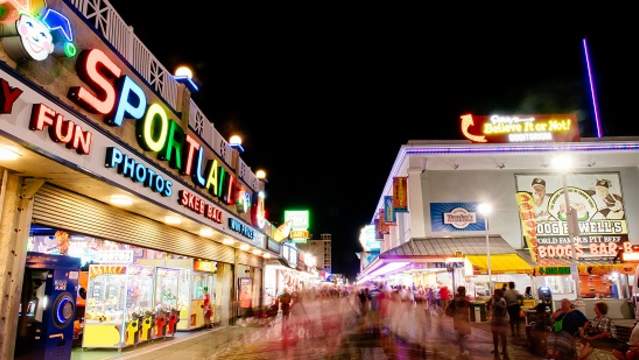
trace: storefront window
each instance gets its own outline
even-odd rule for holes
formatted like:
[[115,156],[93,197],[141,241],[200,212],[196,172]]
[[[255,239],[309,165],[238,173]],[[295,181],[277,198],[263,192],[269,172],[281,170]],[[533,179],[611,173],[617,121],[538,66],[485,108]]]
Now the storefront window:
[[[179,288],[178,305],[180,309],[185,309],[189,307],[192,299],[189,298],[190,290],[189,284],[191,283],[191,271],[189,270],[183,269],[179,271]],[[195,277],[192,278],[195,280]]]

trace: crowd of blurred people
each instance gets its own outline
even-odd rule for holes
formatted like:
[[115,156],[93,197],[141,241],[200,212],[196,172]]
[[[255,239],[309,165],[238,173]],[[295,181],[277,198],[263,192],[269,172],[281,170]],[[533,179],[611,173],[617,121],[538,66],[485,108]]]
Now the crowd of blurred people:
[[342,335],[352,330],[363,330],[373,335],[398,337],[409,343],[425,345],[435,337],[444,337],[455,342],[461,358],[471,358],[472,330],[478,327],[491,333],[493,343],[491,356],[495,359],[513,359],[511,346],[516,345],[524,349],[527,344],[530,351],[545,359],[614,360],[639,360],[639,325],[633,329],[629,342],[622,343],[613,338],[605,302],[597,303],[595,307],[596,318],[590,320],[568,300],[563,300],[559,309],[551,313],[551,303],[540,302],[534,309],[536,316],[522,329],[525,317],[522,305],[524,298],[530,296],[529,288],[522,296],[512,283],[495,290],[486,304],[487,323],[473,325],[470,319],[481,314],[475,312],[473,299],[468,296],[463,286],[458,287],[454,293],[447,287],[429,288],[399,286],[391,286],[379,283],[359,287],[333,286],[302,291],[285,291],[276,298],[271,309],[282,314],[282,339],[287,340],[304,338],[325,337],[329,347],[337,347]]

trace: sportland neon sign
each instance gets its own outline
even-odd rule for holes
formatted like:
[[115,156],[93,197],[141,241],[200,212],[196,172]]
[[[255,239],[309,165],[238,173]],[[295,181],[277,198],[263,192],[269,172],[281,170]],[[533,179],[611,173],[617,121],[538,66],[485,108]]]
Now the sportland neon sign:
[[[79,54],[76,67],[79,76],[87,86],[78,86],[70,88],[68,96],[71,100],[89,112],[103,116],[106,123],[114,127],[121,127],[126,120],[136,120],[136,138],[140,147],[155,154],[159,160],[165,161],[182,175],[191,177],[193,183],[228,205],[236,204],[241,212],[246,212],[254,206],[246,203],[249,197],[235,176],[223,166],[216,158],[205,159],[205,149],[194,137],[186,133],[176,121],[170,118],[169,112],[158,102],[149,102],[142,88],[100,49],[88,49]],[[261,204],[260,209],[254,210],[253,223],[259,226],[265,224],[263,198],[263,194],[255,199]]]

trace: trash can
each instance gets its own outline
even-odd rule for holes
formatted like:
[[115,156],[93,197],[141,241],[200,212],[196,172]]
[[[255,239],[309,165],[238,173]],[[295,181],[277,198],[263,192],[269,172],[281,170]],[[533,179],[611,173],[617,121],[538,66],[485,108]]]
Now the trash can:
[[487,304],[484,302],[475,302],[471,304],[471,312],[470,317],[472,322],[482,322],[487,321]]

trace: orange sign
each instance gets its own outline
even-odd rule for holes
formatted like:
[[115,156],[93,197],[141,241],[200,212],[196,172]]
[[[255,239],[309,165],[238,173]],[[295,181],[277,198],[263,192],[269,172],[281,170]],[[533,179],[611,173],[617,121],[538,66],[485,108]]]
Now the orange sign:
[[394,177],[393,180],[393,199],[392,199],[394,211],[397,212],[404,212],[408,211],[407,202],[407,177]]
[[196,259],[194,263],[194,270],[199,271],[215,273],[217,269],[217,263],[213,261],[209,261]]

